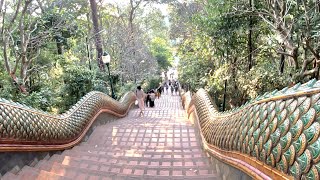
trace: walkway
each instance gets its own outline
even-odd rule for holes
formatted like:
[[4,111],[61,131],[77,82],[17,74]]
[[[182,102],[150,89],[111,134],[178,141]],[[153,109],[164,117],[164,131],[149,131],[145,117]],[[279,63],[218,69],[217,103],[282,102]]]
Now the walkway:
[[213,171],[210,165],[209,160],[201,148],[193,126],[186,119],[184,110],[182,108],[179,96],[165,95],[155,101],[156,108],[146,108],[144,117],[140,117],[138,109],[131,110],[128,117],[97,127],[87,141],[69,150],[64,151],[61,155],[55,155],[48,160],[42,160],[34,167],[25,166],[19,174],[20,179],[86,179],[90,180],[101,179],[185,179],[220,179]]

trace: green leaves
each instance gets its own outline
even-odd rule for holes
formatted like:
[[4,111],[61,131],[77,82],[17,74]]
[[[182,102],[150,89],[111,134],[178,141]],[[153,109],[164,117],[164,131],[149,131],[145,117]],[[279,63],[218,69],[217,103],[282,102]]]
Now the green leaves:
[[21,94],[21,96],[19,102],[23,104],[25,104],[34,108],[43,110],[44,111],[52,111],[52,109],[51,109],[55,102],[54,95],[53,97],[53,93],[50,88],[45,87],[43,88],[41,88],[40,91],[35,91],[31,93],[28,95]]
[[168,42],[164,39],[159,37],[155,37],[151,42],[151,50],[152,54],[156,59],[158,63],[161,72],[162,71],[166,71],[171,65],[171,63],[173,59],[172,50]]

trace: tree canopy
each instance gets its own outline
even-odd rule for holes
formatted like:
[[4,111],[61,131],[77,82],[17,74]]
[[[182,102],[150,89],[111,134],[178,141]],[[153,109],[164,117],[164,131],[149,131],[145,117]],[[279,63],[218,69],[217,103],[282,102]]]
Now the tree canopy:
[[204,86],[214,96],[216,101],[221,105],[225,84],[227,83],[226,91],[228,107],[238,106],[259,94],[288,86],[314,78],[319,79],[319,41],[320,5],[318,1],[304,0],[300,1],[282,0],[263,1],[247,0],[227,1],[211,0],[207,1],[199,0],[174,6],[176,10],[171,17],[175,25],[171,27],[171,36],[179,40],[178,49],[180,60],[180,79],[194,90]]
[[[161,11],[154,5],[164,2],[136,0],[130,0],[127,4],[107,3],[103,1],[88,0],[73,0],[69,1],[51,0],[0,0],[1,14],[1,34],[0,45],[2,50],[0,54],[1,59],[0,64],[0,96],[6,98],[21,102],[34,107],[53,112],[63,112],[89,91],[97,90],[110,94],[110,87],[109,78],[101,58],[103,52],[107,52],[111,55],[110,69],[111,77],[118,97],[127,90],[132,90],[136,85],[158,80],[162,71],[168,67],[172,58],[168,36],[169,32],[169,27],[165,22]],[[148,9],[147,14],[144,10]]]
[[111,76],[118,98],[124,92],[133,88],[138,84],[145,84],[149,88],[155,88],[162,72],[167,71],[169,66],[173,66],[173,60],[179,59],[177,68],[180,82],[193,90],[205,88],[213,95],[218,104],[222,103],[222,95],[226,95],[229,108],[240,105],[246,101],[260,94],[314,78],[319,79],[320,48],[320,6],[319,1],[309,0],[294,1],[290,0],[271,0],[267,1],[243,0],[190,0],[186,1],[170,0],[138,0],[116,1],[76,0],[65,1],[57,0],[0,0],[1,13],[0,64],[0,96],[51,112],[63,112],[87,92],[97,90],[110,94],[110,86],[107,70],[102,62],[103,51],[111,55],[110,70]]

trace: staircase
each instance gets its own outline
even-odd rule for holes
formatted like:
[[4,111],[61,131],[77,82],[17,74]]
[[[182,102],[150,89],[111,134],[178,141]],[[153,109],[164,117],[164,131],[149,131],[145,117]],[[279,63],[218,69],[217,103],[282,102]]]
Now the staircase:
[[26,166],[17,174],[7,173],[2,177],[3,180],[54,179],[74,179],[78,180],[83,179],[91,180],[124,179],[197,179],[201,180],[210,179],[222,179],[217,174],[210,163],[209,159],[200,147],[199,140],[191,123],[187,121],[184,110],[182,109],[179,96],[165,95],[155,101],[155,108],[146,108],[143,117],[139,116],[139,110],[132,110],[127,117],[96,128],[87,141],[65,151],[61,155],[56,154],[48,159],[41,160],[34,167]]

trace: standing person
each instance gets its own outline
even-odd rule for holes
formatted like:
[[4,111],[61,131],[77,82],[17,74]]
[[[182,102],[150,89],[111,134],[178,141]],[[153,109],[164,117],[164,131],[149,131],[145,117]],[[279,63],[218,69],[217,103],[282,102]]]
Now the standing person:
[[165,94],[163,93],[165,93],[165,89],[166,83],[163,83],[161,86],[161,93]]
[[165,85],[166,90],[166,94],[168,94],[168,87],[169,89],[167,82]]
[[150,105],[150,91],[148,91],[146,95],[145,101],[146,107],[149,107]]
[[138,86],[136,92],[136,97],[138,101],[138,105],[140,109],[140,116],[142,113],[142,115],[144,114],[143,111],[145,109],[144,104],[145,93],[143,91],[141,87],[142,86]]
[[178,90],[179,92],[179,85],[177,81],[175,83],[175,91],[176,95],[179,95]]
[[178,85],[175,85],[174,89],[175,87],[175,94],[178,95],[178,89],[179,91]]
[[158,94],[158,99],[161,97],[162,87],[163,86],[159,86],[157,90]]
[[150,107],[154,107],[154,102],[156,98],[156,96],[154,90],[151,90],[150,95]]
[[171,94],[172,95],[173,95],[174,89],[173,85],[170,86]]

